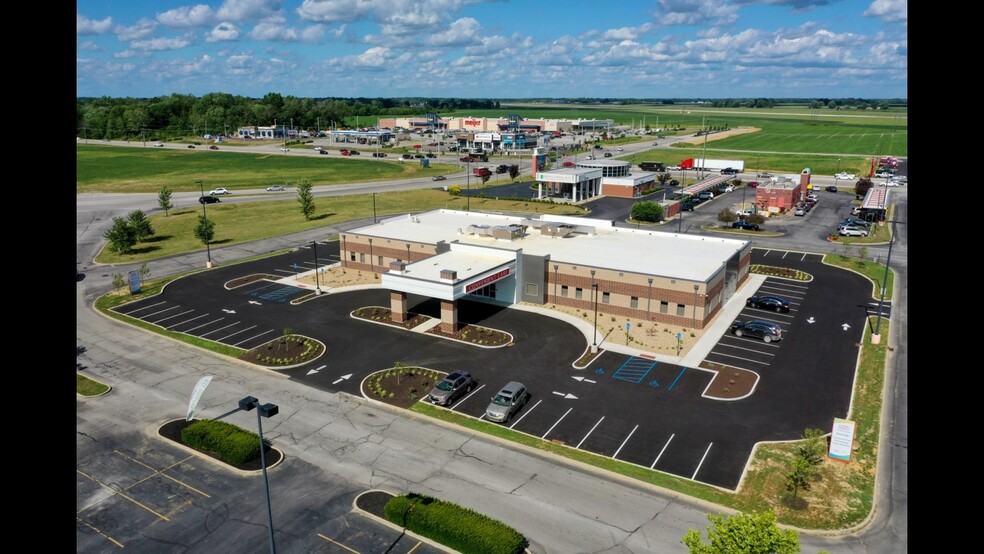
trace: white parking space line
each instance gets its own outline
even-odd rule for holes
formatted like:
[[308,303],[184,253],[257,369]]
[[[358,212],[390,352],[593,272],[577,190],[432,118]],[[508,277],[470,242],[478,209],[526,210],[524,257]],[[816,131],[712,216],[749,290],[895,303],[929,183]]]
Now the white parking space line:
[[670,437],[664,445],[650,467],[650,469],[653,469],[675,436],[675,433],[670,436]]
[[576,448],[580,448],[581,444],[590,436],[597,427],[605,418],[605,416],[602,416],[598,421],[588,432],[577,445]]
[[548,434],[568,415],[573,408],[571,407],[553,424],[541,438],[545,439]]
[[270,333],[273,332],[273,329],[269,329],[271,330],[268,330],[253,336],[245,339],[237,343],[233,344],[233,346],[238,346],[246,342],[262,336]]
[[238,324],[238,322],[233,322],[235,323],[230,323],[230,324],[212,331],[211,331],[200,336],[202,338],[204,338],[214,333],[216,333],[223,330]]
[[698,465],[691,477],[692,480],[696,480],[696,476],[699,470],[707,456],[710,450],[714,443],[710,443],[707,448]]
[[[169,316],[155,322],[155,324],[159,325],[163,322],[171,319],[191,313],[195,311],[194,309],[190,309],[183,312]],[[180,322],[175,324],[177,325],[181,323]]]
[[149,309],[154,308],[158,306],[166,304],[166,302],[160,302],[141,307],[134,310],[125,314],[132,316],[138,312]]
[[235,336],[239,334],[253,329],[257,327],[257,325],[251,325],[251,326],[235,332],[229,335],[220,338],[217,342],[223,342],[227,339]]
[[169,330],[174,328],[174,327],[200,319],[209,315],[210,314],[206,313],[174,324],[166,328]]
[[146,321],[147,318],[166,313],[180,308],[180,306],[174,306],[168,308],[147,314],[140,318]]
[[[209,326],[215,323],[217,323],[226,318],[220,317],[217,319],[215,319],[193,328],[185,331],[185,333],[189,333],[200,328]],[[209,314],[204,314],[207,315]]]
[[482,384],[470,393],[460,399],[451,409],[453,411],[456,409],[467,400],[474,395],[486,385]]
[[537,407],[542,401],[542,399],[541,399],[531,408],[527,411],[509,427],[510,429],[514,428],[517,424]]
[[612,456],[612,459],[616,459],[619,453],[634,433],[638,428],[638,423],[624,440],[623,442]]
[[714,355],[735,360],[740,360],[744,362],[748,362],[753,363],[764,366],[768,366],[771,364],[767,361],[760,361],[740,356],[731,355],[723,354],[719,352],[713,352]]

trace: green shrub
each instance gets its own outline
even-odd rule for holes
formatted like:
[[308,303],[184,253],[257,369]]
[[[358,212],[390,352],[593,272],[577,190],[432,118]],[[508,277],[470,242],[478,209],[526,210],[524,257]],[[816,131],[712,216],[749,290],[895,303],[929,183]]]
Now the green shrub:
[[414,493],[402,496],[395,497],[388,502],[384,509],[388,520],[420,535],[427,537],[464,554],[515,554],[524,551],[527,541],[519,532],[500,522],[466,508],[457,505]]
[[259,457],[260,453],[259,447],[260,441],[259,435],[225,422],[212,420],[199,420],[190,424],[181,431],[181,439],[184,444],[197,450],[213,454],[225,462],[235,465],[241,465]]

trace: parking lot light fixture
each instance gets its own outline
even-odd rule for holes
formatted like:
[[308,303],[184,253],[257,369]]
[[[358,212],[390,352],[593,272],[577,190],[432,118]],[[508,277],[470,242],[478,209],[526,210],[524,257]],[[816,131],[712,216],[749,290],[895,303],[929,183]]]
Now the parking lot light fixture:
[[598,287],[595,278],[596,270],[591,270],[592,283],[591,286],[593,290],[594,318],[593,340],[592,347],[592,353],[597,353],[597,315],[598,317],[597,305]]
[[[871,339],[873,344],[880,344],[880,323],[882,318],[884,301],[887,287],[887,281],[890,269],[890,264],[892,248],[894,241],[894,233],[890,232],[889,243],[889,247],[885,267],[880,299],[879,301],[876,327]],[[892,225],[898,221],[893,220],[887,220],[886,223]]]
[[322,290],[320,288],[318,272],[318,268],[319,262],[318,264],[317,247],[317,240],[312,241],[314,254],[315,266],[316,291],[316,295],[322,294]]
[[201,196],[202,200],[201,202],[203,210],[203,216],[205,228],[205,242],[207,254],[206,268],[212,268],[213,264],[210,255],[210,249],[206,205],[208,203],[204,201],[204,181],[200,180],[196,181],[200,184]]
[[693,284],[694,294],[693,318],[693,328],[696,329],[696,310],[698,299],[699,284]]
[[271,554],[276,553],[270,496],[267,468],[265,460],[265,447],[262,428],[262,417],[271,417],[279,413],[279,407],[273,403],[268,403],[261,406],[256,398],[252,396],[247,396],[239,401],[239,408],[244,411],[250,411],[257,408],[257,415],[258,429],[260,441],[260,453],[262,472],[264,480],[268,519],[269,544]]

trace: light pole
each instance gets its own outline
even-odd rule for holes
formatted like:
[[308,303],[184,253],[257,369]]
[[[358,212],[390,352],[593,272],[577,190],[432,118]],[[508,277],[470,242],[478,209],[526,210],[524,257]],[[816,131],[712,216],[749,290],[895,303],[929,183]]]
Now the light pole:
[[376,208],[376,193],[372,193],[373,214],[373,218],[374,224],[377,223]]
[[370,258],[371,270],[374,274],[374,267],[373,252],[372,243],[373,239],[372,238],[368,238],[369,248],[370,252]]
[[[882,317],[883,306],[887,288],[887,281],[889,273],[892,248],[894,241],[894,233],[890,233],[889,248],[886,261],[886,265],[878,309],[878,317],[875,330],[872,336],[872,343],[876,344],[880,343],[880,324]],[[893,220],[889,220],[885,223],[893,224],[898,221]]]
[[557,300],[558,273],[559,267],[558,263],[553,265],[553,266],[555,274],[554,279],[554,302],[558,301]]
[[204,199],[204,189],[203,180],[196,181],[200,184],[201,196],[201,200],[203,211],[204,229],[204,233],[207,256],[206,268],[212,268],[213,264],[210,255],[209,235],[210,235],[207,219],[206,206],[207,203]]
[[647,323],[650,318],[651,296],[651,290],[652,284],[654,279],[651,277],[647,278],[648,283],[647,296]]
[[270,403],[265,404],[261,406],[256,398],[251,396],[247,396],[239,401],[239,408],[244,411],[250,411],[257,407],[257,418],[260,441],[260,452],[262,472],[264,480],[268,515],[269,544],[271,554],[275,554],[276,550],[275,545],[269,487],[265,457],[265,448],[262,429],[262,417],[271,417],[279,414],[279,409],[277,405]]
[[698,293],[699,287],[698,283],[693,285],[694,293],[693,319],[693,328],[696,329],[696,310],[698,299]]
[[593,353],[597,352],[597,300],[598,292],[597,283],[595,283],[595,276],[596,270],[592,270],[590,271],[592,278],[592,285],[594,300],[594,325],[592,349]]
[[470,177],[471,173],[470,166],[470,161],[466,163],[466,175],[467,183],[466,181],[467,188],[466,201],[467,205],[466,207],[466,211],[470,211]]
[[318,273],[318,267],[317,244],[317,240],[312,241],[315,263],[316,292],[316,296],[322,294],[322,290],[320,288]]

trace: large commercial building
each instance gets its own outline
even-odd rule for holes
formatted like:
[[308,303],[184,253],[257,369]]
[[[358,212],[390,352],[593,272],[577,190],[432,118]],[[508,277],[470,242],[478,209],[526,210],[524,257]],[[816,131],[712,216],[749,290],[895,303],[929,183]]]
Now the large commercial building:
[[589,312],[599,306],[607,314],[701,329],[713,319],[748,276],[751,256],[750,241],[616,227],[610,221],[545,215],[537,219],[467,211],[439,210],[418,214],[394,217],[340,234],[341,263],[343,267],[380,273],[382,287],[389,289],[393,318],[400,322],[408,319],[408,295],[413,294],[441,300],[442,331],[458,331],[458,301],[466,298],[505,305],[521,302],[568,306]]

